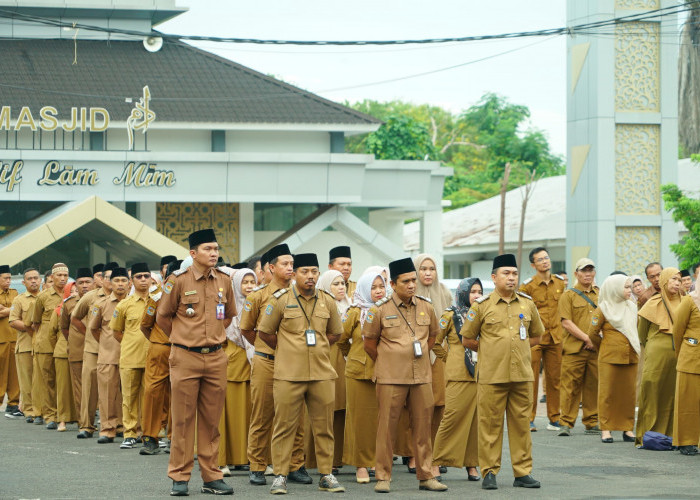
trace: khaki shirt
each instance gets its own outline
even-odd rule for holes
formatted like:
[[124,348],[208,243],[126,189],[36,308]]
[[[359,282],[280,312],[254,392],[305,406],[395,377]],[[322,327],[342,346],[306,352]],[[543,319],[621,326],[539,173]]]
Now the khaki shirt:
[[55,308],[60,304],[63,299],[62,295],[52,286],[51,288],[44,290],[38,294],[32,316],[32,322],[37,323],[41,323],[34,335],[33,344],[35,353],[53,354],[54,350],[54,345],[51,341],[51,335],[49,329],[50,320]]
[[677,357],[677,363],[676,367],[677,371],[687,373],[700,374],[700,311],[691,296],[684,296],[676,312],[676,317],[674,322],[673,331],[675,350]]
[[[232,318],[237,314],[231,281],[227,274],[215,268],[208,269],[204,275],[193,266],[182,272],[176,271],[169,278],[163,288],[163,295],[159,302],[158,313],[165,317],[172,317],[171,342],[189,347],[206,347],[224,343],[226,339],[224,320]],[[218,320],[216,316],[216,308],[219,303],[224,304],[224,319]],[[195,311],[194,316],[188,317],[186,312],[190,305]]]
[[73,310],[71,317],[82,321],[86,326],[86,332],[84,346],[84,352],[95,354],[98,354],[99,350],[99,346],[97,341],[87,328],[89,323],[90,318],[89,313],[92,313],[92,308],[96,301],[105,297],[106,295],[104,288],[99,288],[87,292],[80,299]]
[[99,347],[97,362],[99,364],[104,364],[119,365],[121,345],[114,337],[110,324],[111,319],[114,317],[116,306],[120,301],[112,292],[109,296],[103,297],[95,301],[88,323],[88,329],[87,334],[92,336],[91,329],[96,332],[100,332]]
[[[477,382],[484,384],[494,384],[514,382],[526,382],[534,380],[531,364],[531,355],[529,339],[543,335],[545,330],[534,302],[519,292],[515,294],[508,300],[503,297],[496,291],[477,300],[472,304],[462,328],[461,335],[466,338],[475,340],[479,337]],[[525,339],[521,339],[520,334],[521,324],[526,330]]]
[[[68,330],[68,358],[70,362],[75,362],[82,361],[85,342],[85,336],[72,325],[71,320],[72,312],[78,303],[80,297],[72,296],[64,300],[59,321],[60,330]],[[85,318],[81,321],[85,324]]]
[[[0,318],[0,343],[13,342],[17,341],[17,331],[9,326],[9,315],[3,318]],[[18,295],[17,290],[10,288],[8,290],[0,291],[0,305],[9,308],[11,308],[13,301]]]
[[[569,289],[564,292],[559,301],[558,309],[560,318],[572,321],[582,332],[586,333],[590,324],[592,314],[595,308],[573,290]],[[584,342],[575,337],[562,327],[562,344],[563,354],[575,354],[580,352],[584,345]],[[582,292],[597,306],[599,288],[594,286],[590,291],[585,291],[583,287],[578,283],[573,287]]]
[[[265,308],[270,296],[282,288],[275,281],[257,288],[246,297],[240,322],[240,330],[257,330]],[[256,351],[274,356],[275,351],[266,343],[258,337],[256,337],[254,345]]]
[[140,327],[142,318],[146,308],[146,299],[134,293],[120,302],[117,305],[109,325],[111,330],[121,331],[123,335],[120,348],[120,368],[145,368],[147,354],[149,343],[148,339],[142,333]]
[[445,371],[445,377],[446,381],[464,381],[475,382],[475,379],[469,373],[464,362],[465,354],[465,349],[455,329],[454,320],[454,311],[448,308],[442,315],[439,322],[440,330],[436,340],[436,344],[442,344],[445,339],[447,340],[447,353]]
[[596,308],[591,317],[591,322],[587,332],[592,341],[598,349],[598,361],[613,364],[633,364],[638,363],[639,358],[636,352],[625,335],[618,331],[607,321],[600,308]]
[[357,282],[350,280],[348,280],[346,284],[346,288],[347,290],[346,295],[352,302],[353,298],[353,295],[355,291],[357,286]]
[[545,282],[536,275],[521,284],[520,291],[530,296],[536,305],[542,324],[544,325],[545,331],[540,340],[540,344],[545,345],[559,344],[562,340],[562,332],[561,321],[558,311],[558,303],[561,296],[566,289],[564,279],[560,276],[552,273],[549,283]]
[[[277,345],[275,359],[274,378],[278,380],[293,381],[315,381],[337,379],[337,374],[330,360],[330,343],[327,335],[340,335],[342,331],[342,324],[335,300],[331,295],[323,291],[315,290],[314,295],[308,297],[301,295],[295,285],[287,289],[278,291],[269,298],[258,327],[259,331],[272,335],[277,335]],[[310,328],[315,331],[316,345],[307,346],[305,331]]]
[[154,343],[166,345],[171,345],[169,338],[157,324],[156,321],[156,315],[158,303],[153,297],[149,296],[147,300],[146,305],[141,321],[141,327],[148,329],[151,333],[149,339],[151,343]]
[[[31,318],[32,317],[37,296],[33,295],[28,292],[24,292],[16,297],[13,301],[10,310],[10,314],[8,318],[9,324],[19,319],[26,326],[31,326],[32,323]],[[17,331],[17,342],[15,350],[16,353],[28,352],[32,352],[33,348],[33,338],[29,333],[25,332]]]
[[[436,337],[439,332],[438,320],[431,302],[421,297],[412,297],[408,305],[392,296],[381,300],[371,307],[367,315],[362,332],[365,338],[378,339],[377,356],[375,367],[375,376],[377,384],[420,384],[432,382],[432,371],[428,346],[428,337]],[[420,342],[422,357],[416,357],[414,353],[414,341]]]
[[358,380],[373,380],[375,363],[365,350],[362,335],[362,326],[360,322],[360,317],[361,309],[356,306],[352,306],[342,315],[343,332],[339,341],[339,347],[343,352],[349,346],[346,362],[345,377]]
[[[60,317],[54,311],[51,317],[49,325],[49,329],[51,337],[51,342],[54,343],[54,348],[53,357],[55,358],[68,359],[68,342],[60,329]],[[62,316],[63,311],[61,311]]]

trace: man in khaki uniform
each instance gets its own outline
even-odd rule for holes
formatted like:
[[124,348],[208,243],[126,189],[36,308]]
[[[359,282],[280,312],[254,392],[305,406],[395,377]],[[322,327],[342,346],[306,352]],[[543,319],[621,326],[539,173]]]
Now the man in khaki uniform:
[[42,393],[44,397],[42,408],[43,419],[46,423],[46,428],[55,431],[58,427],[56,421],[57,413],[55,368],[53,354],[55,346],[51,342],[50,328],[49,324],[53,311],[63,300],[63,291],[68,279],[68,267],[62,263],[55,263],[52,268],[53,285],[42,291],[37,297],[32,318],[34,335],[34,351],[42,381]]
[[146,263],[136,263],[131,266],[131,279],[134,289],[134,293],[122,301],[117,306],[109,325],[115,338],[120,344],[119,374],[120,374],[122,398],[122,419],[124,427],[124,439],[119,448],[130,449],[135,447],[137,439],[142,432],[140,421],[142,406],[142,397],[144,390],[144,376],[148,346],[148,340],[142,333],[140,328],[141,320],[146,308],[146,301],[151,283],[151,273]]
[[103,267],[101,273],[102,287],[93,289],[82,296],[73,309],[71,315],[71,326],[84,337],[84,342],[81,377],[81,387],[79,425],[78,439],[92,438],[96,429],[94,425],[95,415],[98,403],[97,363],[99,348],[99,343],[91,333],[87,331],[87,324],[90,319],[93,305],[98,301],[111,294],[111,272],[118,267],[117,262],[110,262]]
[[561,321],[558,312],[558,305],[559,299],[566,289],[564,277],[551,273],[551,261],[546,248],[539,247],[532,250],[529,255],[530,264],[536,271],[535,276],[524,281],[520,287],[520,291],[531,297],[536,305],[545,330],[538,345],[533,346],[531,356],[534,376],[532,408],[530,418],[530,431],[537,431],[534,421],[536,414],[538,398],[540,363],[544,361],[545,388],[547,397],[547,412],[549,420],[547,430],[557,431],[561,428],[559,423],[560,411],[560,384],[562,349],[561,343],[562,331]]
[[356,281],[351,281],[350,277],[352,273],[352,265],[351,250],[349,246],[340,246],[332,248],[329,252],[329,260],[328,269],[340,271],[346,283],[347,295],[351,302],[357,285]]
[[177,257],[173,255],[167,255],[163,257],[162,257],[160,261],[160,274],[162,279],[165,280],[166,274],[167,269],[169,264],[177,260]]
[[73,295],[66,299],[63,303],[59,320],[60,324],[60,328],[68,343],[67,347],[73,396],[77,414],[80,415],[80,409],[82,389],[82,373],[85,337],[84,333],[77,331],[71,322],[71,314],[80,299],[88,292],[94,288],[94,282],[93,273],[90,268],[78,268],[76,275],[76,284],[77,296]]
[[100,264],[95,264],[92,268],[93,284],[93,288],[97,289],[98,288],[102,287],[103,277],[103,272],[106,264],[98,263]]
[[110,280],[112,291],[109,295],[95,301],[88,322],[88,329],[93,337],[99,342],[99,349],[97,361],[98,404],[100,415],[100,436],[96,443],[101,444],[113,443],[117,434],[122,427],[122,401],[119,371],[120,345],[109,325],[117,306],[128,294],[130,286],[127,270],[121,267],[117,267],[111,271]]
[[[254,485],[265,485],[266,481],[264,473],[268,465],[272,462],[271,443],[275,408],[273,394],[273,383],[275,360],[275,350],[256,335],[257,331],[269,298],[274,293],[289,286],[294,273],[294,260],[287,244],[281,244],[274,247],[264,254],[260,262],[265,261],[263,267],[271,277],[269,283],[258,287],[246,297],[240,323],[241,332],[255,348],[255,354],[253,358],[250,383],[251,399],[251,411],[248,441],[248,457],[250,465],[249,482]],[[288,479],[293,482],[303,484],[311,484],[312,480],[305,468],[303,429],[303,414],[296,433]]]
[[319,274],[317,255],[308,253],[294,255],[295,285],[272,294],[265,308],[264,314],[258,326],[258,336],[276,351],[273,388],[275,410],[273,426],[272,449],[274,473],[276,477],[271,488],[272,494],[287,494],[286,478],[289,473],[294,441],[305,401],[314,436],[316,456],[320,475],[319,489],[332,492],[346,491],[332,474],[334,442],[333,431],[333,415],[335,400],[335,379],[337,375],[330,362],[330,346],[340,338],[342,325],[334,298],[328,293],[315,289]]
[[444,491],[448,488],[435,478],[432,469],[432,418],[434,407],[431,366],[429,352],[433,348],[439,329],[437,317],[429,299],[415,296],[417,277],[415,266],[410,258],[390,262],[389,266],[393,296],[382,299],[369,309],[362,331],[365,350],[374,361],[378,407],[378,422],[376,432],[376,492],[389,493],[393,460],[393,444],[396,440],[398,424],[402,408],[407,406],[410,417],[416,462],[416,474],[419,481],[419,490]]
[[193,466],[193,456],[196,415],[197,457],[203,483],[201,492],[217,494],[233,494],[233,489],[224,482],[222,472],[218,467],[219,432],[218,427],[225,401],[227,358],[222,348],[226,338],[225,329],[236,315],[236,307],[230,277],[215,267],[219,256],[219,248],[213,229],[206,229],[191,233],[188,239],[193,263],[187,270],[174,272],[163,286],[163,294],[157,310],[156,322],[170,338],[173,346],[170,356],[171,397],[172,407],[176,409],[172,415],[173,430],[168,475],[173,481],[171,496],[186,496]]
[[20,399],[26,422],[33,423],[35,418],[41,418],[41,399],[38,390],[38,378],[33,376],[33,354],[31,322],[30,318],[33,313],[35,302],[41,286],[41,278],[38,270],[31,268],[24,271],[23,283],[27,291],[15,298],[11,306],[8,320],[11,327],[17,330],[17,341],[15,353],[20,392]]
[[20,388],[16,364],[15,354],[17,338],[17,332],[10,327],[9,318],[13,301],[18,295],[15,289],[10,288],[11,280],[11,271],[9,266],[0,264],[0,403],[7,396],[7,402],[5,416],[9,418],[20,418],[24,416],[19,409]]
[[591,321],[591,317],[598,304],[598,287],[593,285],[596,272],[594,262],[587,258],[582,258],[576,263],[575,274],[577,282],[573,288],[564,292],[559,301],[559,313],[563,329],[562,343],[561,386],[560,394],[561,412],[559,436],[570,436],[579,412],[579,405],[583,401],[583,414],[582,421],[588,434],[599,434],[598,417],[598,367],[597,352],[587,333]]
[[471,307],[461,331],[464,346],[474,349],[473,341],[478,340],[479,361],[477,366],[479,435],[479,463],[483,477],[482,489],[497,489],[496,476],[500,470],[503,434],[503,418],[504,410],[507,418],[510,456],[515,479],[513,487],[539,488],[541,484],[530,476],[532,468],[532,442],[528,429],[529,413],[532,403],[533,366],[531,362],[531,347],[535,345],[545,330],[534,302],[524,293],[515,291],[518,280],[518,271],[515,257],[511,254],[496,256],[493,263],[492,280],[495,286],[494,292],[476,300]]

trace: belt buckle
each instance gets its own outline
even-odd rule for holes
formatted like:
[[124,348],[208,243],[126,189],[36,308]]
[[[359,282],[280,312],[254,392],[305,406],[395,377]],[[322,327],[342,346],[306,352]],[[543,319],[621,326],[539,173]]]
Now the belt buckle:
[[209,347],[206,347],[202,348],[200,352],[204,354],[206,354],[210,352],[210,348]]

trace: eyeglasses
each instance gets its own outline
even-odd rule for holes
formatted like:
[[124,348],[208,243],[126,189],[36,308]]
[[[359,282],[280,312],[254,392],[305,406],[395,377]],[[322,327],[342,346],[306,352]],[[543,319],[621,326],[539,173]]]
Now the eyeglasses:
[[545,262],[550,260],[550,257],[548,256],[544,256],[546,257],[542,257],[535,259],[536,264],[537,263],[540,263]]

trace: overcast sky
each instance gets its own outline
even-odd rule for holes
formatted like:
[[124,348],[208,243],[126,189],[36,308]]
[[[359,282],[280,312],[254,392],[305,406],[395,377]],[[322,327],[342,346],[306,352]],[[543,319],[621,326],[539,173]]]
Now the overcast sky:
[[[566,147],[566,41],[564,37],[490,41],[428,46],[330,47],[268,46],[203,42],[196,45],[266,74],[271,74],[334,101],[373,99],[383,101],[396,99],[438,105],[458,113],[475,104],[485,92],[497,92],[513,103],[525,105],[531,109],[531,126],[545,132],[555,153],[564,154]],[[566,2],[562,0],[501,0],[497,2],[478,2],[474,0],[356,0],[350,3],[327,0],[269,0],[254,2],[238,0],[178,0],[177,5],[190,8],[188,12],[156,28],[169,33],[276,39],[317,40],[361,40],[435,38],[524,31],[566,26]],[[434,74],[387,83],[368,85],[374,83],[479,60],[485,60]]]

